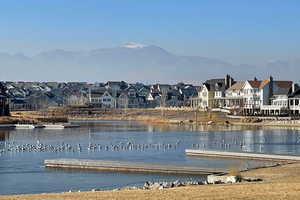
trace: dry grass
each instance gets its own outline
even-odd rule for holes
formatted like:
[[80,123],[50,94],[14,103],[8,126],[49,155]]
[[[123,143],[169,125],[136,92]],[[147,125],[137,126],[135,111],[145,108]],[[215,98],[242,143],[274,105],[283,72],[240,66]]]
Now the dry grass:
[[36,123],[35,119],[26,117],[18,116],[19,117],[13,116],[9,117],[0,117],[0,124],[16,124],[20,123],[25,124],[29,123],[32,124]]
[[77,107],[52,107],[47,110],[34,112],[29,112],[13,113],[13,115],[20,117],[20,116],[37,119],[41,117],[52,117],[54,116],[65,117],[69,119],[92,120],[136,120],[149,122],[156,123],[177,123],[181,122],[186,123],[195,123],[197,118],[197,124],[205,124],[209,121],[213,121],[217,124],[223,124],[227,121],[236,121],[233,119],[229,119],[225,117],[219,113],[199,112],[195,113],[194,111],[170,110],[148,109],[103,109],[99,108]]
[[175,188],[162,190],[145,191],[143,190],[113,191],[89,192],[80,192],[57,194],[45,194],[27,195],[5,196],[0,196],[0,200],[76,200],[117,199],[161,199],[165,200],[182,199],[213,199],[217,200],[228,199],[238,199],[242,200],[253,199],[258,200],[275,199],[286,199],[290,200],[299,199],[300,193],[300,163],[292,164],[276,167],[253,170],[248,172],[242,173],[243,176],[250,176],[264,179],[264,182],[254,183],[245,183],[221,185],[213,185],[199,186]]

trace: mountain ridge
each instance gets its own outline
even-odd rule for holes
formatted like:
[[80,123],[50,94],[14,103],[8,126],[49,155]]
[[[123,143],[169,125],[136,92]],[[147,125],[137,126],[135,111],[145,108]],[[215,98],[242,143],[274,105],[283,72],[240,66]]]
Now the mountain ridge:
[[68,80],[95,81],[120,80],[142,82],[169,82],[173,83],[182,81],[199,84],[209,78],[222,77],[226,74],[230,74],[238,80],[249,79],[256,77],[264,79],[271,75],[278,79],[288,79],[300,81],[297,75],[300,71],[299,67],[300,59],[285,61],[278,60],[271,62],[267,62],[261,66],[257,66],[245,64],[235,65],[220,59],[198,56],[188,56],[176,55],[158,46],[152,45],[131,44],[130,48],[125,46],[109,48],[102,48],[85,51],[73,51],[61,49],[56,49],[42,52],[33,56],[26,56],[22,54],[14,54],[0,53],[0,68],[3,69],[0,78],[2,80],[43,80],[66,81]]

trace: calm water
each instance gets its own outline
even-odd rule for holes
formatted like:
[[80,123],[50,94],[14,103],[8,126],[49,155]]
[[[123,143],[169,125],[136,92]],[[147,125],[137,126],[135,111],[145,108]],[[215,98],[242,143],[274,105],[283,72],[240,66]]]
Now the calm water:
[[[184,149],[188,148],[211,149],[218,149],[236,151],[260,152],[300,155],[300,132],[295,130],[265,130],[261,129],[249,130],[233,130],[229,128],[222,130],[208,130],[202,127],[198,129],[191,127],[175,126],[161,127],[135,122],[113,121],[98,121],[100,122],[87,123],[79,122],[82,126],[76,129],[54,130],[37,129],[33,130],[0,130],[0,194],[40,193],[47,192],[60,192],[72,190],[90,190],[94,188],[105,189],[111,189],[125,186],[142,184],[146,181],[153,181],[200,180],[206,177],[172,175],[164,174],[130,173],[75,170],[57,170],[43,168],[44,159],[59,158],[77,158],[134,161],[160,163],[198,165],[206,167],[249,167],[261,165],[261,162],[187,157],[184,154]],[[47,149],[40,151],[26,149],[18,152],[15,147],[27,144],[37,146],[42,144],[47,145]],[[126,148],[132,144],[134,148]],[[68,149],[60,148],[67,145]]]

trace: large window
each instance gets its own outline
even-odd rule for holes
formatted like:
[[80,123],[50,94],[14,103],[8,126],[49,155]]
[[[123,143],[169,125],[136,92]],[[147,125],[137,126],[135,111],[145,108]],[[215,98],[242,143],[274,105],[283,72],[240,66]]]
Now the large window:
[[294,106],[292,105],[294,105],[294,100],[290,100],[290,105]]

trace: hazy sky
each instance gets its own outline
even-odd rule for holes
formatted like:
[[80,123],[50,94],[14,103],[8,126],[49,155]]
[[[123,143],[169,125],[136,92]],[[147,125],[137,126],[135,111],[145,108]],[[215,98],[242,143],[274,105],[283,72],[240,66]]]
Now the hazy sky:
[[257,63],[268,60],[285,59],[292,57],[299,57],[300,47],[300,0],[294,0],[104,0],[7,0],[0,3],[0,52],[21,53],[31,55],[43,51],[53,49],[80,50],[86,50],[98,48],[119,46],[127,42],[135,42],[160,46],[171,52],[182,55],[195,55],[219,58],[234,63]]

